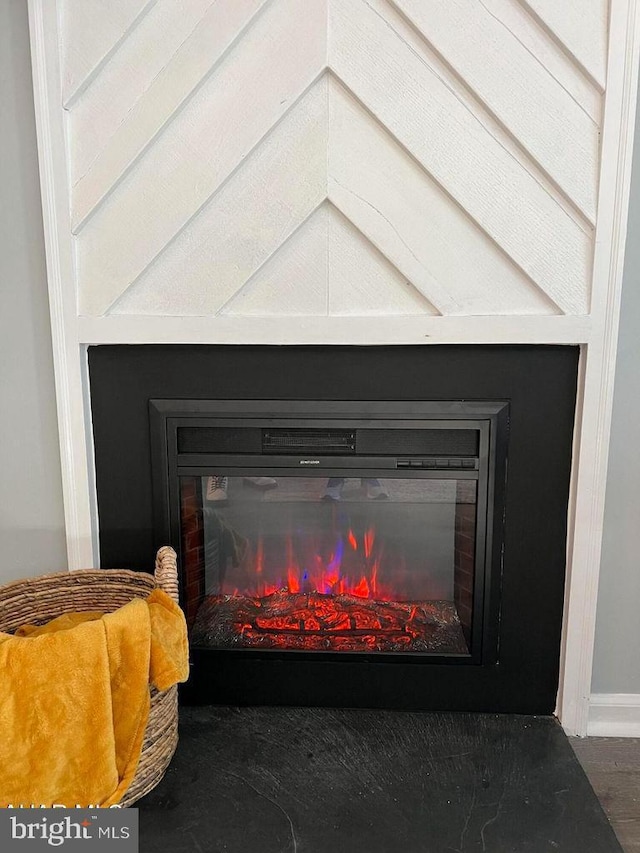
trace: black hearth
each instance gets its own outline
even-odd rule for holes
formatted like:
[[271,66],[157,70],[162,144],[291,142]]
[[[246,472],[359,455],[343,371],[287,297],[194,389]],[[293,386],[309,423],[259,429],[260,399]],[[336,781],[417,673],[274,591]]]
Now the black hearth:
[[156,546],[169,541],[179,551],[183,604],[190,628],[193,672],[183,697],[189,701],[506,711],[551,713],[558,681],[566,540],[566,523],[578,349],[566,347],[262,347],[108,346],[89,349],[102,565],[145,569]]

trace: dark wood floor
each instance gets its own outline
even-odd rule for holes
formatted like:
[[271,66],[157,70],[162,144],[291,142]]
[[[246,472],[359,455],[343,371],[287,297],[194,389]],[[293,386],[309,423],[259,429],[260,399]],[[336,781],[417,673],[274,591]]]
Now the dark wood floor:
[[572,738],[570,742],[602,805],[616,833],[625,853],[640,853],[640,739],[620,738],[592,738],[582,739]]

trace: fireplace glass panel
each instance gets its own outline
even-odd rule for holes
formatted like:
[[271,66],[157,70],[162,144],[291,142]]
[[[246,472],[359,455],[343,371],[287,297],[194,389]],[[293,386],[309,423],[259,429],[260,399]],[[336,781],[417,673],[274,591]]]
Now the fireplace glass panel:
[[395,478],[374,479],[279,476],[275,478],[237,477],[180,477],[183,554],[187,614],[190,622],[193,647],[344,652],[373,652],[466,655],[470,653],[475,552],[477,482],[473,479]]

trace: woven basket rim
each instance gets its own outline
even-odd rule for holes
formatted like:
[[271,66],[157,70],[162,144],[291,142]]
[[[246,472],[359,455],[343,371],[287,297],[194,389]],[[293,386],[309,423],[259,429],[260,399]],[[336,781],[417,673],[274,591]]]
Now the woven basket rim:
[[0,596],[14,589],[36,585],[42,582],[51,582],[55,580],[82,578],[106,579],[107,575],[112,575],[112,580],[124,580],[128,579],[140,581],[144,584],[150,583],[151,586],[156,586],[157,582],[153,574],[146,571],[138,571],[122,569],[101,569],[90,569],[70,570],[39,575],[27,578],[18,578],[0,586]]

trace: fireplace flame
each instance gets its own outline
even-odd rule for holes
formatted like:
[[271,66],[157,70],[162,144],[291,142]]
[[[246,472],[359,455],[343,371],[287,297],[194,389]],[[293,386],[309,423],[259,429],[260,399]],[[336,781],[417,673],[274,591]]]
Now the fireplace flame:
[[[334,534],[333,544],[327,548],[327,542],[301,531],[291,532],[284,536],[279,554],[262,534],[257,537],[254,549],[250,549],[240,570],[245,578],[241,591],[237,583],[233,584],[233,595],[266,596],[279,592],[334,595],[349,594],[359,598],[391,601],[397,599],[398,590],[389,588],[381,579],[381,565],[383,557],[383,542],[377,539],[374,526],[358,531],[350,528]],[[282,566],[281,571],[273,570],[279,562]]]
[[351,590],[351,594],[358,597],[365,598],[370,598],[370,589],[366,577],[363,576],[357,585]]
[[375,539],[375,532],[373,527],[371,527],[364,533],[364,552],[367,559],[371,556]]

